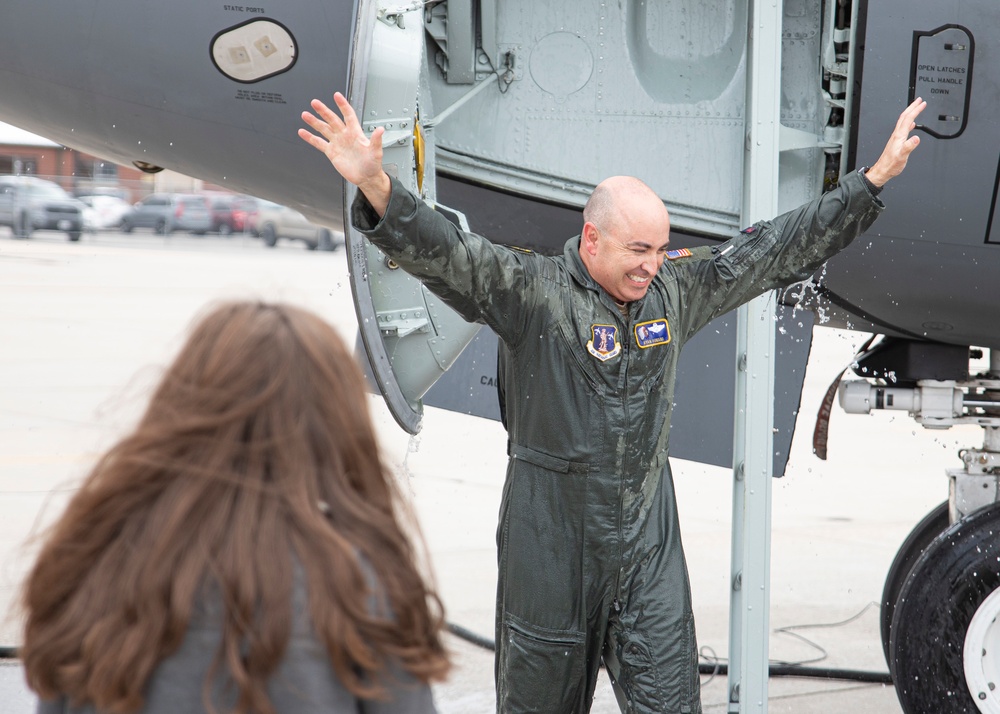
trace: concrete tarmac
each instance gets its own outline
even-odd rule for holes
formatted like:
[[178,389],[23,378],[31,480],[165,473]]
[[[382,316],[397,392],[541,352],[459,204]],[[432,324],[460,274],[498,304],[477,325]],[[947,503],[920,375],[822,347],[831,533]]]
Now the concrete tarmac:
[[[17,646],[21,638],[16,596],[35,547],[32,540],[56,517],[93,461],[134,423],[158,374],[180,345],[192,320],[210,302],[232,297],[279,299],[309,307],[324,316],[353,344],[356,327],[344,253],[308,252],[295,243],[269,250],[251,238],[89,234],[75,245],[56,233],[39,232],[30,240],[16,240],[0,231],[0,646]],[[877,607],[887,569],[909,530],[947,495],[946,468],[958,466],[957,449],[982,444],[982,431],[969,426],[936,433],[924,430],[902,413],[849,416],[835,407],[830,432],[830,458],[824,462],[811,455],[810,437],[822,394],[867,335],[817,327],[787,477],[774,482],[770,654],[772,661],[885,672]],[[495,526],[505,466],[505,435],[499,423],[428,408],[422,433],[411,438],[398,428],[377,396],[370,402],[386,458],[405,486],[424,536],[430,560],[450,621],[492,640],[496,571]],[[675,460],[674,467],[684,541],[691,575],[699,644],[705,656],[727,657],[732,476],[728,470]],[[771,678],[767,712],[895,714],[902,712],[891,686],[810,678]],[[449,635],[456,667],[448,681],[434,688],[442,713],[475,714],[493,711],[492,653]],[[0,664],[0,714],[32,712],[33,700],[16,660]],[[724,676],[703,676],[704,711],[727,712],[728,687]],[[599,684],[592,711],[601,714],[619,711],[606,678]],[[742,711],[765,711],[764,703],[748,703]]]

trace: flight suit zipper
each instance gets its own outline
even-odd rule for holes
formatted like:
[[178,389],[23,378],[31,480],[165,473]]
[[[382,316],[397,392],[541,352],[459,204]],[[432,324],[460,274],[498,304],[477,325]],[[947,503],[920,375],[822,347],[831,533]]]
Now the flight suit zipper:
[[[625,476],[628,472],[628,450],[626,445],[624,452],[618,476],[618,505],[619,511],[617,524],[619,553],[615,580],[613,604],[616,614],[620,613],[621,603],[619,599],[624,563],[624,486]],[[619,316],[625,328],[621,341],[622,347],[621,359],[623,360],[622,377],[620,388],[622,399],[623,428],[625,432],[623,443],[628,437],[627,433],[629,421],[629,378],[630,357],[632,353],[630,335],[632,310],[630,304],[626,304],[626,316],[619,311]]]

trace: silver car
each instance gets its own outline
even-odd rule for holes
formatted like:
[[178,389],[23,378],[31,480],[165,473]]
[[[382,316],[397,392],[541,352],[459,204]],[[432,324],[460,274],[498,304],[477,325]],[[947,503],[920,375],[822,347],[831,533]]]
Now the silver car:
[[261,201],[253,223],[253,231],[257,233],[268,247],[274,247],[280,239],[298,240],[304,242],[309,251],[317,249],[333,251],[344,243],[342,235],[334,232],[326,227],[311,223],[302,213],[291,208],[268,201]]
[[205,197],[195,194],[162,193],[150,195],[134,205],[133,210],[122,218],[122,232],[129,233],[136,228],[151,228],[157,234],[169,234],[175,231],[186,231],[199,235],[205,234],[211,227],[211,212]]
[[17,238],[29,238],[34,230],[45,229],[65,232],[70,241],[78,241],[84,226],[83,215],[84,204],[72,197],[56,183],[29,176],[0,176],[0,225],[9,226]]

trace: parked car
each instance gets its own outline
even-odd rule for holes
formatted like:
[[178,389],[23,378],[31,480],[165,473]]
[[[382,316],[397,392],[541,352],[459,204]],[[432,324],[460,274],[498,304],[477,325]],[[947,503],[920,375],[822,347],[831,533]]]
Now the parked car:
[[134,205],[133,210],[123,218],[122,231],[129,234],[136,227],[152,228],[156,234],[168,234],[176,230],[187,231],[199,235],[205,234],[211,227],[211,215],[208,204],[204,197],[196,194],[161,193],[151,195]]
[[344,242],[341,234],[336,234],[328,228],[309,222],[303,214],[291,208],[268,201],[261,201],[256,214],[252,221],[253,227],[267,246],[274,247],[280,239],[298,240],[303,241],[309,250],[319,249],[330,251],[336,250]]
[[250,233],[256,236],[259,235],[255,230],[252,221],[256,216],[262,202],[262,200],[252,196],[243,195],[237,197],[234,201],[231,207],[233,219],[234,232]]
[[84,204],[71,196],[56,183],[29,176],[0,176],[0,225],[8,226],[17,238],[29,238],[34,230],[46,229],[65,232],[70,241],[78,241],[84,228],[83,217]]
[[206,194],[212,217],[212,225],[210,230],[224,236],[234,233],[240,233],[249,232],[247,221],[248,216],[256,211],[260,200],[249,195],[225,194]]
[[83,216],[85,229],[89,231],[117,229],[122,227],[125,216],[131,213],[133,208],[128,202],[116,196],[104,195],[85,195],[77,198],[86,205]]

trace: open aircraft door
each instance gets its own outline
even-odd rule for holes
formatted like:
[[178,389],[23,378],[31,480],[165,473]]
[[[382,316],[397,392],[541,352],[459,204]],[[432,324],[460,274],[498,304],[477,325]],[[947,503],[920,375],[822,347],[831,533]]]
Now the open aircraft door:
[[[726,43],[698,66],[713,68],[711,92],[702,82],[694,95],[681,74],[663,69],[670,57],[618,48],[595,54],[586,42],[605,48],[600,32],[535,27],[555,20],[523,11],[526,6],[479,2],[420,3],[358,0],[347,94],[367,134],[384,126],[384,168],[463,229],[471,229],[492,241],[549,255],[561,254],[565,240],[581,229],[583,203],[602,177],[618,174],[641,175],[662,196],[672,215],[671,246],[679,248],[718,244],[739,231],[740,172],[702,168],[741,163],[743,144],[744,33],[732,29]],[[419,432],[424,404],[499,420],[496,384],[497,339],[493,331],[469,324],[351,228],[345,212],[344,223],[361,342],[376,385],[397,422],[409,433]],[[671,448],[673,456],[720,465],[732,464],[732,398],[735,390],[735,315],[726,315],[686,344],[681,359]],[[775,473],[783,473],[795,421],[813,321],[812,313],[791,306],[779,309],[778,368],[785,378],[776,397]],[[789,209],[814,196],[822,182],[824,147],[799,143],[784,155],[782,193]],[[820,108],[818,88],[793,79],[790,91]],[[636,17],[623,9],[609,24],[628,37]],[[809,44],[795,43],[791,50],[807,57],[819,52],[818,34]],[[346,184],[344,207],[348,213],[356,188]],[[706,194],[715,197],[707,209],[698,203]],[[669,74],[682,85],[656,83]],[[602,73],[618,78],[609,84]]]
[[[422,397],[451,366],[482,326],[468,323],[351,227],[349,213],[357,188],[344,181],[345,230],[351,282],[359,324],[359,335],[376,383],[392,415],[403,429],[414,435],[421,429]],[[433,141],[421,127],[421,118],[431,116],[430,93],[420,91],[425,71],[423,4],[416,3],[392,9],[371,0],[360,0],[355,28],[347,96],[368,135],[380,126],[385,128],[383,163],[386,171],[434,206],[435,186]],[[435,205],[462,228],[469,229],[462,214]]]

